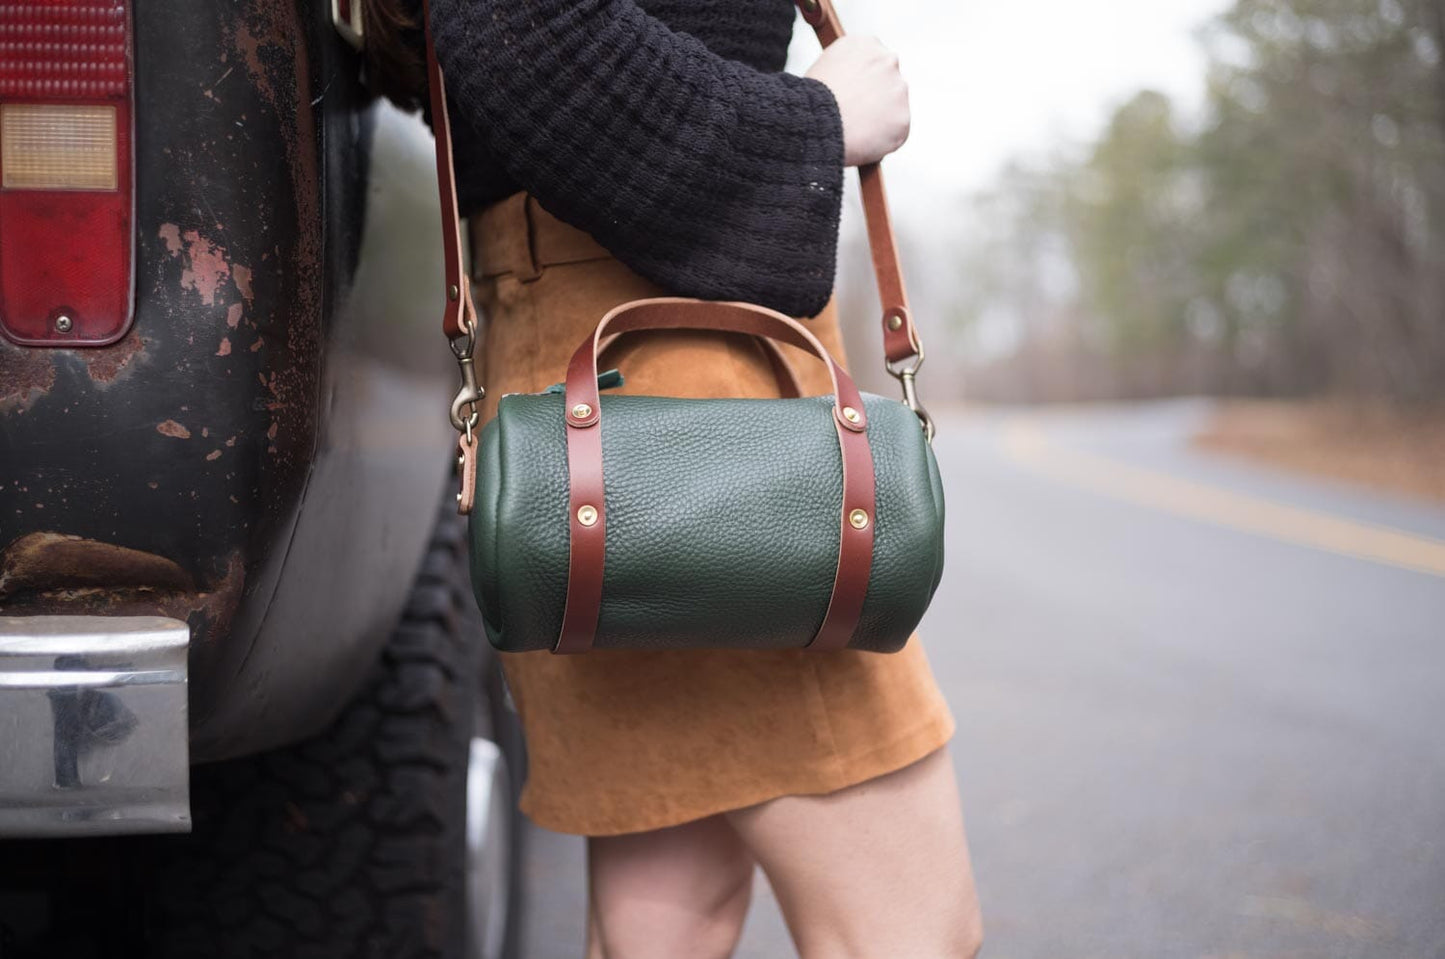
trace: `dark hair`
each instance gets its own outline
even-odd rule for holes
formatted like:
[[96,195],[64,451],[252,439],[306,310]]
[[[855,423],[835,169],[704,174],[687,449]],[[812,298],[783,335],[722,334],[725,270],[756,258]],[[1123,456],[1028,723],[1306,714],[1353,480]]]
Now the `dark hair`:
[[363,9],[365,40],[363,53],[366,84],[373,92],[386,97],[405,110],[420,110],[426,91],[425,51],[423,30],[403,0],[365,0]]

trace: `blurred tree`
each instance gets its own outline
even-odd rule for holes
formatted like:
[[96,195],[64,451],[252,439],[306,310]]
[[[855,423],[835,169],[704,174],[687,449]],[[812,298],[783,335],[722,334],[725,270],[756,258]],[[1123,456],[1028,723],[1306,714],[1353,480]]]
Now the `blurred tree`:
[[[1445,398],[1445,4],[1442,0],[1239,0],[1202,33],[1210,63],[1206,115],[1199,130],[1182,130],[1167,97],[1143,91],[1118,109],[1098,139],[1080,156],[1008,171],[977,211],[990,225],[964,264],[975,291],[959,310],[969,329],[986,328],[988,316],[1013,314],[1018,365],[1029,366],[1029,355],[1071,344],[1079,396],[1133,396],[1185,391],[1297,394],[1333,392],[1415,401]],[[1076,279],[1067,296],[1042,303],[1022,288],[1041,278],[1039,249],[1066,260]],[[1051,319],[1043,325],[1029,317],[1043,307]],[[1075,325],[1072,337],[1057,329],[1064,320]]]
[[1210,32],[1212,125],[1198,138],[1199,159],[1209,178],[1208,276],[1248,388],[1277,392],[1337,390],[1415,400],[1439,395],[1445,384],[1445,128],[1445,70],[1441,69],[1440,0],[1239,0]]

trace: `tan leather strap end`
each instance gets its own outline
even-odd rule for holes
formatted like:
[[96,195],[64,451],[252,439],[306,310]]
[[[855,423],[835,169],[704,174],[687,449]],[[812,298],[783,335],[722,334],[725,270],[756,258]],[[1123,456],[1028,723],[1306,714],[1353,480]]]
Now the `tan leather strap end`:
[[462,515],[469,515],[474,508],[476,489],[475,483],[477,463],[478,443],[475,434],[463,433],[458,436],[457,455],[457,470],[461,485],[456,497],[458,512]]

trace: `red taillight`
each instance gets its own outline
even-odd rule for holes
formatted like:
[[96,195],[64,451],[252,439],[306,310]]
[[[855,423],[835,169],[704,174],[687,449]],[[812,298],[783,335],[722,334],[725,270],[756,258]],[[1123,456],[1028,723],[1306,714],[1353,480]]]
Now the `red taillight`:
[[131,26],[128,0],[0,0],[0,329],[15,342],[33,345],[102,345],[119,339],[130,325],[133,308],[133,131]]

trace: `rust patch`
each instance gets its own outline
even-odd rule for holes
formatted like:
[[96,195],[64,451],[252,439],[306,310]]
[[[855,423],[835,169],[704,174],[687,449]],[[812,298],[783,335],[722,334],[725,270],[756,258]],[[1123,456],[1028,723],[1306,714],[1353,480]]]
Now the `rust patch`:
[[[184,264],[181,279],[181,287],[197,292],[205,305],[215,305],[218,292],[229,279],[247,302],[253,301],[252,271],[248,267],[230,262],[225,247],[194,230],[181,231],[176,224],[167,223],[160,227],[158,234],[170,256],[183,258]],[[243,309],[239,302],[227,307],[227,324],[234,329],[239,323]]]
[[204,458],[208,461],[213,461],[221,457],[222,453],[221,449],[215,449]]
[[145,342],[134,327],[123,339],[108,347],[77,351],[85,363],[91,380],[98,385],[108,385],[115,381],[120,375],[144,349]]
[[31,534],[14,542],[0,556],[0,570],[8,571],[12,563],[12,555],[24,540],[45,537],[113,550],[165,564],[172,577],[166,585],[143,583],[122,584],[113,581],[103,586],[73,584],[30,590],[16,590],[13,598],[5,596],[13,581],[6,581],[4,572],[0,573],[0,597],[6,597],[5,608],[7,613],[95,615],[160,615],[186,621],[190,627],[195,645],[209,645],[220,639],[230,627],[240,603],[244,577],[244,565],[238,552],[229,555],[223,577],[207,589],[199,590],[178,566],[162,557],[105,543],[52,533]]
[[253,274],[250,268],[236,263],[232,270],[232,277],[236,287],[248,304],[254,303],[254,291],[252,283]]
[[215,355],[220,356],[226,356],[230,354],[232,350],[231,343],[228,337],[223,337],[218,348]]
[[182,247],[179,225],[171,223],[165,223],[159,228],[158,235],[164,241],[168,253],[174,256],[180,254]]
[[275,92],[265,68],[261,61],[260,52],[261,41],[251,31],[248,18],[241,18],[235,36],[235,44],[244,62],[248,74],[258,90],[270,104],[275,104]]
[[[254,89],[274,112],[282,130],[283,160],[290,180],[298,230],[283,274],[279,263],[275,275],[287,288],[292,314],[297,319],[264,344],[293,362],[282,362],[266,385],[272,396],[268,408],[281,414],[272,421],[270,452],[286,459],[308,454],[299,444],[315,442],[306,418],[314,407],[315,371],[294,361],[317,356],[321,348],[317,318],[321,316],[322,232],[318,161],[312,73],[304,37],[308,34],[295,5],[265,0],[247,0],[245,16],[238,17],[230,43],[248,73]],[[246,287],[233,269],[233,280],[244,295]],[[250,345],[252,350],[260,350],[260,337]]]
[[0,597],[23,592],[102,587],[183,590],[193,588],[191,578],[172,560],[154,554],[76,536],[51,532],[38,532],[25,535],[14,541],[0,555]]
[[183,439],[189,439],[192,433],[183,425],[172,419],[169,419],[157,425],[157,432],[167,436]]
[[215,304],[215,294],[224,279],[230,276],[230,265],[225,256],[225,248],[214,244],[193,229],[181,234],[187,245],[190,265],[182,272],[181,283],[184,288],[193,289],[201,296],[203,303],[210,305]]
[[51,352],[12,346],[7,343],[0,343],[0,412],[14,409],[25,410],[54,386],[55,370]]

